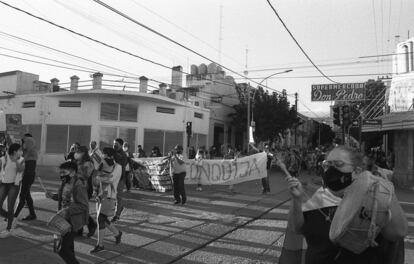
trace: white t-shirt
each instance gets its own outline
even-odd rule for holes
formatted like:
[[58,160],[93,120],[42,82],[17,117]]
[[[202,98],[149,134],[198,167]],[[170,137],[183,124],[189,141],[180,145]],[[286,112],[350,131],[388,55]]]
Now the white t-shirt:
[[[4,176],[2,180],[3,183],[14,183],[19,184],[21,180],[22,176],[22,172],[17,172],[17,163],[11,160],[9,156],[7,158],[7,163],[5,157],[1,157],[1,170],[5,170],[2,172]],[[22,162],[23,158],[19,158],[18,162]]]

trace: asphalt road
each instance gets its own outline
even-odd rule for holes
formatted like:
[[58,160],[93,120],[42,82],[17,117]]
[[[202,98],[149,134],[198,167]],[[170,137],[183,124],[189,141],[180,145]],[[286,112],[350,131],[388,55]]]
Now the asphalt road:
[[[186,263],[190,264],[207,263],[276,263],[282,248],[288,210],[288,194],[283,176],[275,170],[271,176],[271,195],[262,195],[260,181],[254,181],[235,185],[235,193],[231,193],[226,186],[205,186],[202,192],[195,191],[195,186],[187,186],[188,204],[184,206],[174,206],[171,194],[136,190],[126,194],[127,208],[123,213],[121,219],[116,225],[125,234],[120,245],[115,245],[113,236],[108,233],[104,243],[106,250],[94,255],[89,253],[96,241],[96,236],[91,239],[77,238],[75,245],[78,259],[83,263]],[[37,180],[33,187],[34,196],[38,219],[30,222],[19,222],[16,236],[0,240],[0,263],[23,263],[44,264],[64,263],[52,250],[52,236],[45,223],[56,211],[56,202],[46,199]],[[412,192],[399,190],[397,193],[410,222],[409,234],[406,239],[406,263],[414,263],[414,196]],[[57,189],[59,185],[56,169],[48,167],[40,167],[38,171],[48,189]],[[27,209],[23,209],[21,217],[27,215]],[[310,177],[304,176],[303,181],[310,181]],[[95,208],[92,202],[90,208]]]

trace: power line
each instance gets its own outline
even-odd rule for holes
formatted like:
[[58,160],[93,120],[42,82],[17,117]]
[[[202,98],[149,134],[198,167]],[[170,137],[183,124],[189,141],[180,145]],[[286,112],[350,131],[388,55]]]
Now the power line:
[[[124,50],[111,45],[96,39],[75,31],[65,27],[57,24],[48,20],[16,7],[4,2],[5,1],[0,1],[0,3],[11,8],[35,18],[52,25],[87,39],[110,48],[126,54],[140,59],[151,63],[170,70],[172,68],[171,67],[143,57]],[[240,76],[244,77],[245,76],[239,74],[236,72],[209,59],[200,54],[202,57],[210,61],[215,63],[223,68],[224,68]],[[278,93],[282,93],[281,92],[276,90],[277,89],[271,88],[266,86],[266,88],[270,89]],[[189,75],[189,73],[183,71],[179,71],[184,74]],[[252,80],[254,82],[257,84],[260,84],[258,83]],[[228,85],[228,84],[223,83],[223,84]],[[218,83],[220,82],[215,81]]]
[[4,32],[0,31],[0,34],[28,43],[37,46],[50,50],[72,57],[86,61],[95,64],[111,69],[128,74],[133,75],[137,75],[114,67],[109,65],[104,64],[99,62],[88,59],[77,55],[66,52],[52,47],[36,42],[14,35]]
[[387,52],[389,52],[389,47],[391,35],[390,36],[391,32],[391,24],[392,4],[391,0],[389,0],[389,7],[388,24],[388,30],[387,47]]
[[287,26],[284,22],[282,18],[281,18],[276,10],[269,0],[267,0],[267,2],[275,14],[286,30],[299,48],[312,65],[316,68],[321,75],[330,81],[334,83],[339,83],[333,80],[328,76],[323,73],[320,69],[313,61],[305,51],[293,35]]
[[[259,83],[254,81],[239,73],[207,57],[177,41],[142,23],[136,20],[120,11],[101,1],[97,0],[92,0],[95,2],[104,7],[117,14],[134,23],[155,34],[181,47],[182,48],[187,50],[197,55],[202,58],[211,62],[214,63],[222,68],[227,70],[241,77],[243,77],[247,79],[248,80],[252,81],[256,84],[260,84]],[[272,88],[272,90],[273,90],[280,93],[280,91],[278,91]]]
[[[139,6],[144,9],[161,19],[177,28],[197,40],[203,43],[212,49],[213,49],[218,52],[221,50],[219,49],[218,49],[212,45],[200,38],[184,28],[176,24],[170,20],[166,19],[165,17],[160,15],[156,12],[143,5],[138,2],[139,1],[133,0],[132,3]],[[242,64],[238,62],[238,61],[231,57],[223,53],[221,54],[240,65]]]
[[0,46],[0,50],[1,49],[17,53],[42,59],[51,61],[60,63],[65,65],[78,67],[81,68],[92,71],[96,72],[100,70],[98,70],[86,67],[73,64],[65,62],[58,60],[52,59],[45,57],[36,55],[29,53],[24,52],[16,50],[3,47]]
[[381,41],[380,39],[381,43],[381,53],[384,53],[384,48],[382,47],[384,47],[383,43],[384,39],[384,4],[383,0],[381,0]]
[[55,0],[55,2],[64,8],[68,10],[74,14],[83,18],[84,19],[89,21],[109,31],[123,39],[133,44],[134,46],[138,44],[152,51],[157,54],[161,53],[172,61],[179,61],[183,59],[181,55],[177,55],[171,50],[165,50],[168,48],[162,48],[161,51],[154,48],[153,42],[149,44],[145,44],[140,41],[144,39],[141,35],[138,42],[134,37],[136,36],[135,32],[125,33],[122,31],[128,29],[123,26],[124,25],[116,24],[112,21],[109,21],[107,17],[103,18],[99,17],[97,13],[92,14],[83,10],[84,9],[74,7],[73,5],[67,4],[58,0]]
[[[334,75],[330,75],[330,77],[348,77],[367,76],[391,75],[394,73],[366,73],[364,74],[350,74]],[[293,79],[312,78],[323,78],[319,75],[315,75],[317,76],[277,76],[269,78],[270,79]],[[251,77],[251,79],[263,79],[263,77]],[[241,78],[235,78],[238,79],[243,79]]]
[[123,53],[137,58],[142,60],[153,64],[164,68],[170,69],[172,68],[168,66],[161,63],[159,63],[150,59],[145,58],[139,55],[133,53],[114,46],[112,45],[96,39],[83,34],[68,28],[57,24],[53,22],[43,18],[35,15],[29,12],[16,7],[4,2],[5,1],[0,1],[0,3],[11,8],[35,18],[52,25],[56,27],[60,28],[69,32],[77,35],[92,41]]
[[[341,66],[357,64],[362,64],[381,63],[377,60],[372,60],[370,61],[360,61],[348,62],[336,63],[324,64],[320,64],[319,67],[326,67]],[[286,69],[286,67],[282,67],[280,68],[267,68],[263,69],[249,70],[249,73],[253,72],[272,71],[277,70],[281,70]],[[313,66],[309,65],[301,65],[303,66],[299,66],[287,67],[290,69],[298,69],[313,68]],[[383,62],[385,61],[380,61]]]
[[375,5],[374,0],[372,0],[373,17],[374,26],[375,40],[376,49],[376,53],[379,54],[378,45],[378,38],[377,31],[376,18]]

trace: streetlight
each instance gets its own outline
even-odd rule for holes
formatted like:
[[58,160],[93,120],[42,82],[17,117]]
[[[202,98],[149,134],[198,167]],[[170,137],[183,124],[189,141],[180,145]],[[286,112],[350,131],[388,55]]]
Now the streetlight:
[[[248,142],[248,147],[247,147],[249,150],[249,141],[250,127],[253,122],[254,118],[254,100],[253,102],[252,109],[250,109],[250,85],[248,85],[248,106],[247,104],[248,110],[247,128]],[[261,80],[258,84],[258,88],[263,82],[273,76],[290,72],[294,71],[291,69],[289,69],[281,72],[277,72],[270,75]],[[253,94],[253,101],[255,97],[255,94],[258,89],[256,89],[255,90]],[[252,113],[252,117],[250,120],[250,111]]]

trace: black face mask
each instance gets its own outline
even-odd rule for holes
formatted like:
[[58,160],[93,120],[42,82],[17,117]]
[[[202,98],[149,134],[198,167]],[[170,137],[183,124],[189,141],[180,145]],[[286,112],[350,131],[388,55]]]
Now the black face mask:
[[61,175],[60,178],[62,181],[62,182],[66,183],[70,181],[71,179],[70,175],[69,174],[67,175]]
[[343,189],[349,186],[352,182],[352,173],[344,173],[340,171],[335,167],[334,166],[330,166],[324,173],[322,177],[323,177],[324,186],[334,191],[342,190]]

